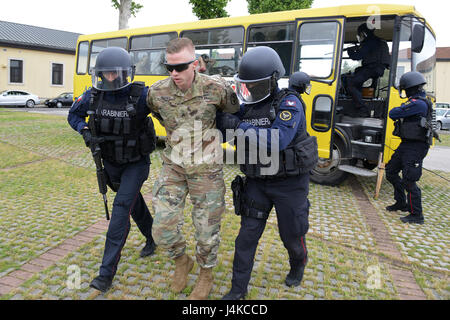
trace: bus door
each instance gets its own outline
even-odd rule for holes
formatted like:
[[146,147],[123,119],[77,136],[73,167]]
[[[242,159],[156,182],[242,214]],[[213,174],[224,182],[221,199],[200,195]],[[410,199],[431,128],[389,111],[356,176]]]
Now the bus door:
[[298,23],[294,71],[302,71],[310,75],[312,87],[310,95],[302,95],[307,107],[306,113],[307,129],[310,134],[317,137],[319,157],[327,159],[332,157],[331,149],[333,134],[333,120],[337,93],[336,91],[340,74],[340,64],[342,51],[343,31],[344,18],[303,19],[299,18]]

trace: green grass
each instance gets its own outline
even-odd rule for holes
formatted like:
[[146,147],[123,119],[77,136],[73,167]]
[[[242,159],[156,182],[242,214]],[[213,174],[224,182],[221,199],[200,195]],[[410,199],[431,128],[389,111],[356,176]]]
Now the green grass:
[[439,134],[441,142],[440,142],[436,140],[435,146],[441,146],[450,147],[450,134],[448,133],[443,134],[442,131]]
[[17,166],[39,160],[46,159],[42,156],[38,155],[31,152],[22,150],[15,146],[13,146],[3,142],[0,142],[0,169],[5,169],[5,168]]

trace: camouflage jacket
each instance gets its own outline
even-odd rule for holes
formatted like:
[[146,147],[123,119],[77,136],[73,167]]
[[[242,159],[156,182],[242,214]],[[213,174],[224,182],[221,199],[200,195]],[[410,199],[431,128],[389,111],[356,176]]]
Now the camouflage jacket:
[[147,97],[147,104],[151,112],[160,116],[161,124],[165,127],[167,136],[166,147],[163,153],[163,159],[165,163],[170,164],[174,163],[184,168],[187,174],[192,174],[206,172],[213,172],[222,169],[222,161],[217,160],[218,152],[222,156],[221,144],[216,127],[216,110],[233,113],[239,111],[239,102],[233,89],[219,76],[210,76],[196,72],[193,84],[186,92],[181,91],[175,84],[170,77],[157,82],[150,87]]

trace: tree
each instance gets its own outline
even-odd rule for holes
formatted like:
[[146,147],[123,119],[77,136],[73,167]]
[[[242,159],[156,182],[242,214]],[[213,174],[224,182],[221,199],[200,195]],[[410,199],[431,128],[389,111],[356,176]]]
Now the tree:
[[137,12],[144,6],[132,0],[110,0],[112,1],[112,5],[114,8],[119,10],[119,30],[128,28],[128,21],[132,14],[135,18]]
[[193,6],[192,11],[200,20],[225,17],[229,16],[225,8],[230,0],[189,0],[189,3]]
[[247,0],[248,4],[248,10],[250,14],[254,14],[280,11],[301,9],[310,8],[314,0]]

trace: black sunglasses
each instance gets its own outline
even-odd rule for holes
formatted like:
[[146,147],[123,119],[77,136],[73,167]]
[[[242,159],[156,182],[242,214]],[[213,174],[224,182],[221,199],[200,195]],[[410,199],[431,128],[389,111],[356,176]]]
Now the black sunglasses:
[[195,61],[196,60],[192,60],[192,61],[184,63],[176,64],[172,64],[164,63],[165,66],[168,72],[173,72],[173,70],[177,70],[175,71],[180,72],[187,70],[185,69],[188,69],[189,65]]

